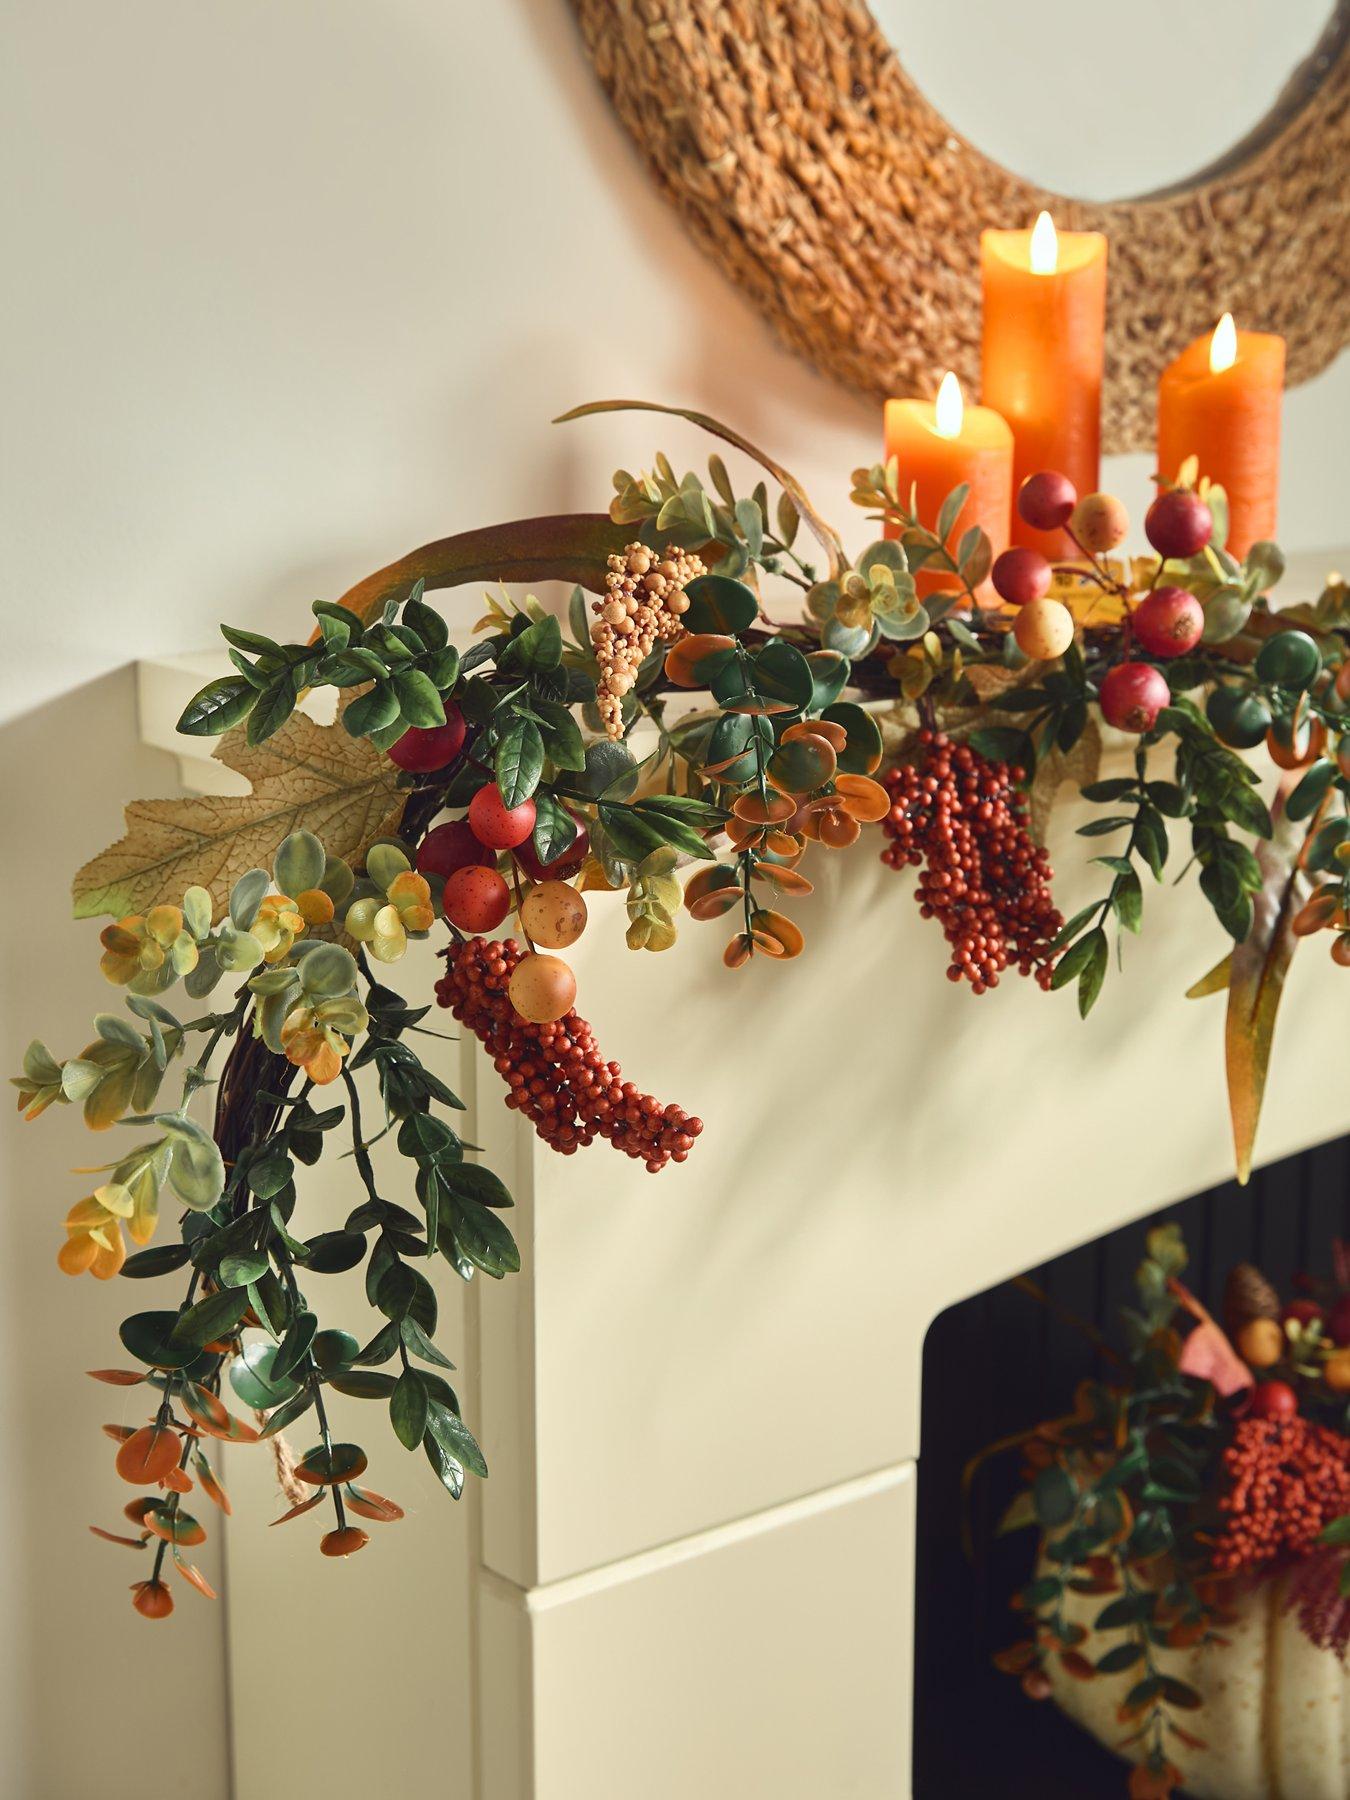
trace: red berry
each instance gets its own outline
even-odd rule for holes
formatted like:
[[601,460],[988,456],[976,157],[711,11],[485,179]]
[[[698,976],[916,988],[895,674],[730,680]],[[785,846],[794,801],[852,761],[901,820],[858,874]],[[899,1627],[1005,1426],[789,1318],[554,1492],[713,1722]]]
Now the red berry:
[[1052,572],[1050,562],[1037,550],[1026,547],[1013,547],[1001,553],[992,566],[991,579],[996,592],[1009,604],[1022,606],[1045,596],[1051,584]]
[[446,882],[442,898],[442,906],[446,917],[460,930],[480,934],[497,929],[511,909],[510,891],[504,879],[493,867],[467,866],[456,871]]
[[1142,735],[1152,728],[1160,711],[1172,699],[1168,683],[1161,673],[1150,665],[1142,662],[1126,662],[1117,665],[1109,671],[1100,684],[1099,697],[1103,718],[1111,727]]
[[462,868],[470,866],[492,866],[495,853],[482,844],[465,820],[455,820],[436,826],[423,839],[416,853],[416,869],[424,875],[438,875],[447,879]]
[[1339,1346],[1350,1346],[1350,1294],[1343,1294],[1332,1307],[1327,1318],[1327,1331],[1332,1341]]
[[527,840],[513,850],[515,859],[522,871],[533,881],[566,879],[578,871],[589,852],[590,842],[587,828],[568,807],[568,811],[578,824],[577,834],[571,845],[549,864],[540,863],[532,840]]
[[1166,659],[1188,653],[1200,642],[1206,618],[1199,602],[1189,591],[1173,586],[1158,587],[1144,598],[1132,616],[1134,635],[1141,648],[1151,655]]
[[1019,516],[1029,527],[1040,530],[1056,530],[1066,525],[1078,499],[1077,491],[1068,477],[1056,471],[1041,471],[1030,476],[1023,482],[1016,501]]
[[513,849],[525,842],[532,834],[536,820],[536,807],[533,799],[526,799],[513,808],[506,808],[497,784],[489,782],[473,796],[468,809],[468,821],[474,833],[482,843],[495,850]]
[[436,771],[446,767],[457,757],[463,745],[466,732],[464,719],[458,707],[451,703],[445,706],[446,723],[434,728],[410,728],[388,750],[389,758],[400,768],[408,772],[423,773]]
[[1257,1384],[1252,1393],[1251,1412],[1259,1418],[1274,1419],[1290,1419],[1298,1414],[1299,1406],[1297,1396],[1293,1388],[1285,1381],[1273,1380]]
[[1199,553],[1211,539],[1213,520],[1209,507],[1191,490],[1178,488],[1162,492],[1149,507],[1144,523],[1145,533],[1151,545],[1164,558],[1187,558]]

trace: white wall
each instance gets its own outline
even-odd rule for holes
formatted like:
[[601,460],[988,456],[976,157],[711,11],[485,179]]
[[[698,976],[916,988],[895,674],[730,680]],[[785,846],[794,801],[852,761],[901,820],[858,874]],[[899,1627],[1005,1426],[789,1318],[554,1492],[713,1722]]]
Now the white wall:
[[[129,664],[142,653],[207,647],[219,618],[278,630],[395,553],[448,530],[526,513],[605,505],[612,467],[644,462],[661,442],[689,461],[703,453],[694,435],[635,419],[549,429],[550,417],[579,399],[626,393],[693,403],[728,417],[795,467],[842,522],[850,468],[876,451],[876,409],[842,395],[776,348],[756,315],[697,250],[651,189],[581,54],[565,0],[235,0],[227,6],[168,0],[10,0],[3,118],[9,270],[3,335],[6,650],[0,665],[6,871],[0,950],[7,1065],[36,1031],[64,1053],[78,1048],[100,993],[95,927],[68,923],[63,899],[72,868],[118,833],[120,800],[172,787],[171,764],[138,749]],[[19,1800],[115,1800],[145,1792],[135,1733],[148,1728],[163,1748],[162,1789],[226,1800],[221,1614],[187,1593],[172,1626],[151,1630],[128,1610],[129,1556],[89,1539],[83,1524],[112,1515],[122,1499],[98,1425],[121,1407],[77,1372],[113,1360],[127,1290],[66,1281],[53,1266],[61,1216],[82,1188],[66,1167],[103,1158],[67,1114],[5,1131],[6,1256],[0,1264],[1,1745],[0,1791]],[[1298,547],[1340,542],[1350,392],[1343,367],[1289,400],[1284,535]],[[1137,499],[1148,467],[1137,457],[1117,474]],[[204,1682],[223,1697],[217,1709],[187,1703]]]

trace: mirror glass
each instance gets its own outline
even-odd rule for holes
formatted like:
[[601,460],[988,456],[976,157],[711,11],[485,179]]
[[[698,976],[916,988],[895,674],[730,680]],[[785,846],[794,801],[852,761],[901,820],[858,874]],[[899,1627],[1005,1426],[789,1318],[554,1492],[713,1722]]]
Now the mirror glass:
[[1268,114],[1295,68],[1307,58],[1335,11],[1329,0],[1022,0],[1006,6],[984,0],[871,0],[872,11],[908,74],[930,102],[973,146],[1030,182],[1075,197],[1104,202],[1176,185],[1225,153]]

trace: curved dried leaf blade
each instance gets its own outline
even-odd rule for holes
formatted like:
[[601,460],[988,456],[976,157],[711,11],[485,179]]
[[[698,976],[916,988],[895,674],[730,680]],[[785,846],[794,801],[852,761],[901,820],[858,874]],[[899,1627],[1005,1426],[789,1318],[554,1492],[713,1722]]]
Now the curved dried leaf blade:
[[1278,1008],[1297,940],[1291,928],[1307,885],[1296,864],[1308,827],[1290,824],[1281,804],[1288,786],[1287,776],[1273,809],[1275,825],[1273,837],[1257,842],[1254,850],[1264,878],[1262,888],[1254,897],[1254,919],[1246,940],[1232,951],[1225,1035],[1226,1068],[1238,1182],[1245,1184],[1250,1175]]
[[179,799],[137,801],[126,807],[126,835],[78,871],[72,886],[75,917],[143,913],[160,903],[179,903],[187,887],[199,884],[210,891],[216,917],[223,913],[231,885],[251,868],[270,867],[280,843],[293,831],[308,830],[321,839],[330,856],[358,866],[371,842],[396,830],[407,798],[396,786],[397,769],[367,740],[350,737],[339,721],[324,727],[298,712],[266,743],[251,746],[239,727],[226,734],[213,752],[217,760],[250,780],[253,790],[248,796],[197,795]]
[[571,514],[532,518],[466,532],[422,546],[359,582],[342,596],[340,603],[365,621],[391,597],[403,594],[412,583],[421,580],[428,590],[478,582],[532,582],[556,580],[579,584],[593,592],[602,592],[607,556],[621,549],[632,535],[631,528],[614,524],[605,514]]

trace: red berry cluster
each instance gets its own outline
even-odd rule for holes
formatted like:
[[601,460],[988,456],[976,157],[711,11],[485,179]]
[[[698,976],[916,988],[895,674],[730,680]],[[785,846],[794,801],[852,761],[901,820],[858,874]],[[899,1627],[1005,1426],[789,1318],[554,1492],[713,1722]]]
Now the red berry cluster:
[[507,991],[512,970],[526,953],[515,940],[492,941],[477,936],[446,949],[447,972],[436,985],[437,1000],[482,1041],[508,1085],[506,1105],[524,1113],[546,1144],[567,1155],[601,1137],[656,1173],[669,1161],[683,1162],[704,1125],[675,1104],[665,1105],[623,1079],[620,1063],[603,1059],[589,1024],[572,1010],[553,1023],[535,1024],[525,1021],[511,1005]]
[[1025,798],[1014,785],[1024,774],[1018,767],[987,760],[967,746],[955,746],[946,735],[925,729],[918,734],[921,760],[891,769],[883,779],[893,802],[881,828],[891,842],[880,856],[891,868],[925,865],[916,890],[922,916],[939,918],[952,952],[949,980],[967,979],[978,994],[998,985],[999,975],[1010,963],[1048,988],[1053,970],[1052,943],[1063,923],[1047,886],[1053,874],[1044,850],[1035,844],[1028,831]]
[[1350,1511],[1350,1441],[1338,1433],[1299,1417],[1278,1419],[1249,1416],[1238,1423],[1232,1444],[1223,1451],[1223,1466],[1232,1486],[1218,1503],[1227,1521],[1211,1552],[1214,1569],[1225,1574],[1257,1569],[1282,1554],[1305,1555],[1328,1522]]

